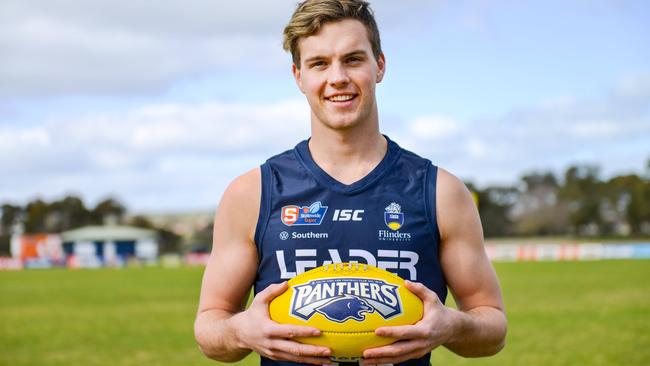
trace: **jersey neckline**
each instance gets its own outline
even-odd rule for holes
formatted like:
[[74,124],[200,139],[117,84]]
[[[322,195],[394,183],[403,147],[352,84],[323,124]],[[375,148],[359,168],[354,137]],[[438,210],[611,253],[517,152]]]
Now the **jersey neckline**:
[[313,176],[318,182],[331,189],[338,192],[351,194],[361,191],[367,188],[379,179],[385,174],[398,158],[400,150],[399,146],[387,136],[383,135],[387,141],[387,149],[386,153],[378,165],[369,172],[366,176],[351,184],[344,184],[332,177],[319,166],[314,161],[308,146],[309,139],[302,141],[296,146],[294,150],[298,159]]

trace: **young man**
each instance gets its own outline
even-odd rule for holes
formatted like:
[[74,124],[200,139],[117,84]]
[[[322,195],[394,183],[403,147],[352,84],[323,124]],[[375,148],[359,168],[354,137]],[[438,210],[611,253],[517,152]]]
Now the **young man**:
[[[285,48],[292,53],[295,81],[311,107],[311,138],[298,144],[296,148],[271,158],[265,164],[235,179],[225,192],[216,214],[213,249],[203,280],[199,310],[195,324],[195,335],[201,349],[208,357],[222,361],[237,361],[252,351],[261,354],[263,365],[282,365],[291,363],[329,364],[330,349],[296,342],[295,337],[319,335],[318,329],[276,323],[269,319],[268,303],[286,289],[286,280],[304,271],[327,263],[357,261],[387,269],[407,279],[407,287],[424,300],[424,318],[415,325],[379,328],[376,334],[400,339],[394,344],[364,351],[364,364],[385,364],[428,365],[430,351],[441,345],[461,355],[470,357],[492,355],[504,346],[506,323],[498,281],[484,251],[481,224],[470,193],[458,179],[419,156],[404,150],[379,132],[375,87],[385,75],[385,58],[381,50],[378,30],[368,3],[358,0],[307,0],[298,7],[285,31]],[[459,310],[444,306],[448,288],[452,291]],[[252,306],[243,310],[252,285],[255,293]]]

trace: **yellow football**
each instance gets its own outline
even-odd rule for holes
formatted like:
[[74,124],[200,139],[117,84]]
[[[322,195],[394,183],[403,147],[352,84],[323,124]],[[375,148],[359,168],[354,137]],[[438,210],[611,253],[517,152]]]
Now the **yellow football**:
[[303,273],[288,281],[288,290],[271,301],[269,309],[271,319],[279,323],[310,326],[321,330],[321,335],[317,337],[297,338],[298,342],[329,347],[332,351],[332,360],[340,362],[360,360],[364,350],[393,343],[396,339],[376,336],[374,332],[378,327],[414,324],[423,317],[423,304],[421,299],[407,289],[399,276],[370,265],[353,263],[339,263],[319,267]]

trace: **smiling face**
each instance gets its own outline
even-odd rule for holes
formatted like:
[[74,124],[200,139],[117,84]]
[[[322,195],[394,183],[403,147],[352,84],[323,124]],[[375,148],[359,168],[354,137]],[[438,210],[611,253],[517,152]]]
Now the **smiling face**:
[[375,59],[365,26],[359,20],[345,19],[345,20],[327,23],[323,25],[319,32],[311,36],[299,39],[298,44],[300,55],[300,68],[293,66],[294,75],[299,88],[306,96],[312,112],[312,123],[332,129],[343,130],[371,123],[377,123],[377,110],[375,96],[375,87],[383,78],[385,67],[384,55],[380,55],[379,60]]

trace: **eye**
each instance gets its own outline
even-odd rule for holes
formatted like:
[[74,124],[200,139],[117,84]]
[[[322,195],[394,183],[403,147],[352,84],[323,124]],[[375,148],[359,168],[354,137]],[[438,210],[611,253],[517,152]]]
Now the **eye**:
[[361,58],[356,56],[352,56],[347,59],[347,63],[354,64],[361,62],[362,60]]
[[326,63],[323,61],[316,61],[310,64],[310,68],[322,68],[326,66]]

